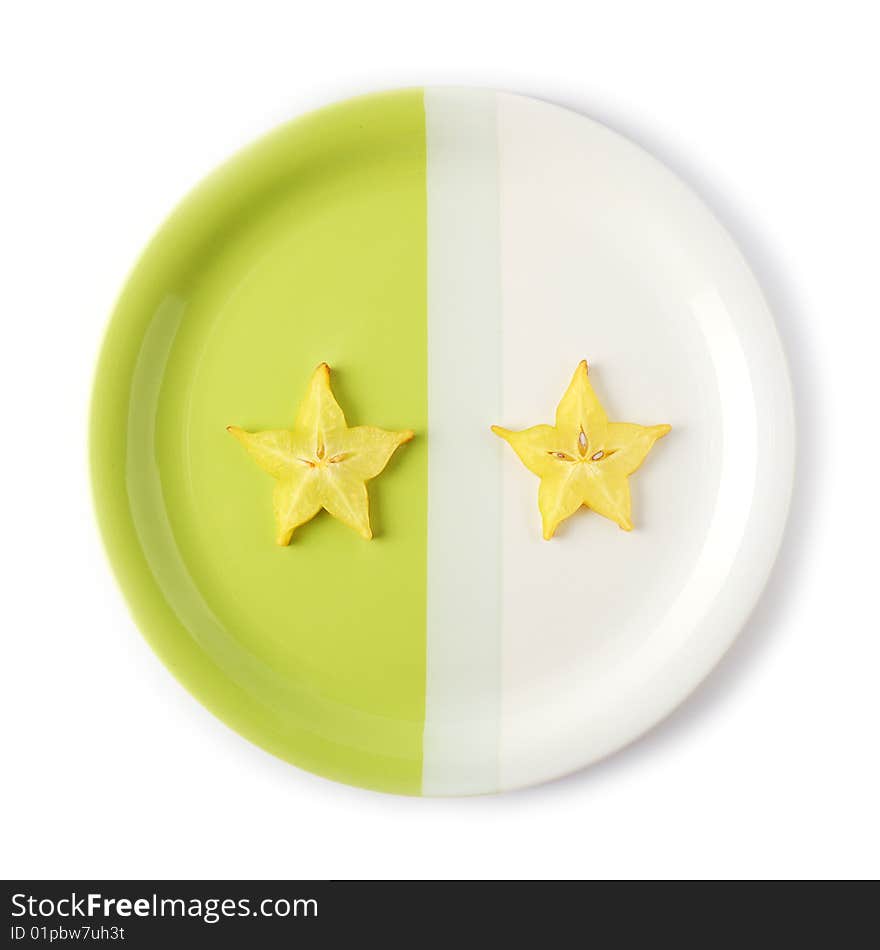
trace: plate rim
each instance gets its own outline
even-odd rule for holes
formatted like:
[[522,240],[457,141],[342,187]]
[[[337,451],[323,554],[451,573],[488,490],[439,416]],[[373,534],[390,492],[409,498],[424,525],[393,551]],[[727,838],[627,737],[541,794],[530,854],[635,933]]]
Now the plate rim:
[[[123,405],[127,414],[128,374],[119,371],[120,355],[137,349],[152,316],[141,301],[145,288],[168,277],[167,245],[173,245],[184,262],[212,216],[211,208],[220,197],[231,177],[247,176],[250,189],[260,172],[247,166],[248,156],[256,156],[286,135],[291,127],[317,114],[354,102],[420,91],[449,88],[487,92],[479,87],[411,86],[359,95],[336,102],[288,120],[232,154],[184,196],[156,230],[133,265],[107,321],[94,374],[89,412],[89,454],[92,497],[105,554],[137,629],[172,675],[196,700],[222,722],[259,747],[296,766],[328,780],[340,781],[302,764],[253,726],[246,716],[184,658],[189,644],[181,644],[178,628],[183,626],[170,609],[144,557],[129,509],[120,503],[127,492],[121,476],[114,496],[108,472],[107,431]],[[746,596],[687,679],[687,688],[677,691],[671,700],[658,704],[649,717],[627,737],[581,763],[534,780],[513,783],[488,794],[535,786],[578,772],[637,741],[689,700],[722,660],[744,628],[768,584],[786,532],[796,474],[797,415],[788,361],[775,319],[762,288],[737,241],[701,195],[675,171],[632,139],[580,112],[540,98],[498,92],[502,95],[529,100],[600,126],[649,159],[691,195],[741,259],[745,271],[763,305],[767,318],[759,330],[773,345],[780,360],[772,408],[783,427],[787,425],[778,462],[787,477],[775,483],[771,524],[765,532],[760,561],[748,572]],[[126,512],[131,523],[123,527],[135,544],[121,541],[119,520]],[[377,786],[355,785],[393,794],[404,794]],[[450,793],[465,798],[467,792]]]

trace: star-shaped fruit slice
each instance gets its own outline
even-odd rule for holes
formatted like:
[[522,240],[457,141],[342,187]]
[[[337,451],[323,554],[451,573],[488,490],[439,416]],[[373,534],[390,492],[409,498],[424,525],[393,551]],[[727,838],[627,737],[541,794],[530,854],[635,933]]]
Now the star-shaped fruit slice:
[[269,430],[250,433],[236,426],[227,427],[229,432],[242,443],[259,466],[275,478],[274,511],[277,530],[276,540],[279,545],[288,545],[295,530],[323,509],[368,539],[372,538],[366,482],[380,474],[397,447],[413,438],[413,431],[388,431],[370,426],[349,427],[330,387],[330,367],[322,362],[313,373],[305,398],[298,410],[292,430]]
[[543,538],[550,540],[561,522],[584,506],[615,522],[624,530],[632,531],[631,504],[628,477],[639,468],[656,440],[667,434],[672,428],[668,425],[642,426],[634,424],[609,422],[589,380],[587,363],[584,359],[578,366],[569,386],[557,408],[555,425],[538,425],[522,431],[514,431],[492,425],[492,431],[508,442],[525,466],[540,478],[538,502],[543,524]]

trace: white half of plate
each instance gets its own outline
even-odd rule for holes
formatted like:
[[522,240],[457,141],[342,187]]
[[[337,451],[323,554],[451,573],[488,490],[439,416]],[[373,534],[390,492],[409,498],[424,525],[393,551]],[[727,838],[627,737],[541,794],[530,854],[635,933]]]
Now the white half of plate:
[[[794,459],[794,419],[789,378],[776,327],[760,290],[735,242],[703,203],[662,164],[621,136],[578,114],[528,98],[470,90],[428,89],[425,94],[428,168],[429,483],[428,672],[423,791],[427,794],[475,792],[533,784],[587,765],[637,737],[684,700],[729,647],[760,594],[777,552],[789,505]],[[482,425],[522,428],[551,420],[557,403],[579,359],[589,360],[591,381],[612,420],[673,426],[631,482],[636,530],[628,534],[594,513],[575,514],[549,543],[542,540],[536,502],[537,483],[507,447],[487,444]]]

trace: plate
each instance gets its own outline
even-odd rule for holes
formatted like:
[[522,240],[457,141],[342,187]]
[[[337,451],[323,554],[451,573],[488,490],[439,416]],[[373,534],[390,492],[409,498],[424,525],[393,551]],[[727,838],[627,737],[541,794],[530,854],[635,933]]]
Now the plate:
[[[249,740],[296,765],[335,780],[393,793],[436,795],[481,794],[542,782],[588,765],[641,735],[687,696],[728,648],[763,588],[783,531],[792,481],[794,426],[788,374],[774,322],[755,280],[731,238],[696,196],[664,166],[630,142],[590,119],[544,102],[482,89],[406,89],[342,102],[285,125],[242,152],[204,181],[179,207],[148,246],[121,295],[101,352],[93,396],[90,453],[97,512],[110,560],[139,627],[165,665],[202,704]],[[324,512],[303,527],[289,547],[274,545],[270,481],[224,431],[231,422],[250,430],[289,427],[315,365],[331,364],[335,391],[351,422],[417,432],[370,488],[374,540],[366,541]],[[634,532],[583,509],[544,542],[536,502],[537,482],[488,427],[519,428],[549,420],[576,365],[585,356],[593,385],[612,419],[673,425],[632,481]]]

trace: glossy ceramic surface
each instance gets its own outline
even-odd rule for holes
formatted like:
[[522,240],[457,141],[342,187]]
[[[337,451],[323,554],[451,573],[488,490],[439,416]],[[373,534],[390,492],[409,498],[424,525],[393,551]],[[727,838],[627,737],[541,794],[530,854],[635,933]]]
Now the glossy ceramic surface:
[[[96,507],[110,559],[139,626],[159,656],[194,696],[241,734],[299,767],[354,785],[407,794],[480,794],[538,782],[586,765],[639,735],[685,697],[725,651],[757,598],[774,559],[787,511],[793,460],[793,419],[786,368],[771,316],[738,250],[701,202],[651,156],[587,118],[537,101],[481,90],[405,90],[352,100],[291,122],[235,157],[188,196],[147,248],[122,294],[102,349],[93,399],[91,447]],[[288,426],[310,374],[322,360],[334,367],[334,389],[350,421],[417,433],[370,488],[374,540],[366,542],[324,513],[304,526],[287,549],[274,545],[269,481],[224,431],[232,423],[253,431]],[[534,483],[488,427],[548,421],[571,372],[583,356],[609,415],[671,423],[673,428],[633,480],[633,533],[584,511],[569,518],[552,541],[542,541]]]

